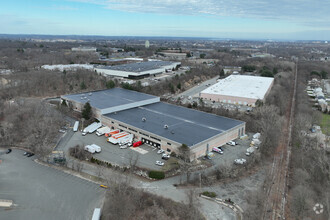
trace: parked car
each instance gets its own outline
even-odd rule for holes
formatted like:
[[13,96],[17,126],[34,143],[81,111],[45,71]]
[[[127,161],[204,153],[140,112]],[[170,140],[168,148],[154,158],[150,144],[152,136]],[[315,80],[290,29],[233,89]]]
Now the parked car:
[[8,149],[6,152],[6,154],[8,154],[12,152],[12,149]]
[[160,154],[164,153],[165,151],[162,149],[160,149],[160,151],[159,149],[157,153]]
[[30,153],[26,156],[29,157],[35,156],[34,155],[34,153]]
[[160,161],[156,161],[156,165],[161,166],[165,165],[164,164],[164,162]]
[[223,154],[223,151],[218,148],[214,147],[213,149],[212,147],[212,151],[220,154]]
[[168,155],[164,153],[162,156],[163,157],[161,158],[166,160],[170,158],[170,155]]
[[60,129],[59,131],[60,133],[64,133],[67,132],[63,129]]
[[26,156],[28,155],[28,152],[24,152],[23,155]]
[[246,159],[240,158],[242,159],[235,159],[234,162],[236,164],[240,164],[241,165],[246,163]]
[[227,145],[234,146],[237,144],[233,141],[229,141],[228,143],[227,141]]

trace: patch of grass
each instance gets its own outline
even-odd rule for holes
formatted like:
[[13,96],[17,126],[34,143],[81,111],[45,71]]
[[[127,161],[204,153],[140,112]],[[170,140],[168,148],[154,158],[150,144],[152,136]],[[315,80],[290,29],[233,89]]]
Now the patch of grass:
[[330,135],[330,115],[328,114],[322,114],[322,118],[321,125],[320,124],[323,133],[327,135]]
[[214,192],[205,191],[201,194],[208,197],[215,198],[216,197],[216,193]]
[[161,171],[149,171],[149,177],[155,179],[159,179],[157,180],[161,179],[164,179],[165,177],[165,173]]
[[166,172],[171,170],[178,169],[179,167],[178,159],[173,157],[172,157],[168,160],[167,160],[162,168],[163,171]]

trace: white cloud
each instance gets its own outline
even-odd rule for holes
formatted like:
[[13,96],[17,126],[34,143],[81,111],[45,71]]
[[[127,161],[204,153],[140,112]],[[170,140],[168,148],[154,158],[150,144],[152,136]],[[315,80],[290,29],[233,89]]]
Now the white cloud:
[[205,0],[201,1],[193,0],[70,0],[101,5],[108,9],[130,12],[155,13],[181,15],[197,15],[228,16],[244,18],[269,19],[276,19],[312,26],[318,25],[330,28],[330,24],[326,25],[326,21],[330,21],[330,1],[324,0]]

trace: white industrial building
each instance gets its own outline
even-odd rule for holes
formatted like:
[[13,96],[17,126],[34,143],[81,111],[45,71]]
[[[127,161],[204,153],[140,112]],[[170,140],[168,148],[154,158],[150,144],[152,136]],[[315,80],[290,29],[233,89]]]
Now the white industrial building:
[[79,52],[96,52],[97,50],[97,48],[93,47],[75,47],[71,49],[72,51]]
[[100,66],[93,68],[96,72],[106,76],[117,76],[127,78],[141,78],[163,73],[167,71],[168,70],[170,70],[178,68],[181,64],[180,62],[158,61],[148,61],[146,62],[142,62],[126,64],[113,66]]
[[221,80],[220,80],[215,84],[202,91],[200,94],[201,98],[213,101],[232,104],[244,105],[255,106],[256,100],[264,100],[264,99],[270,91],[274,81],[274,78],[268,77],[263,77],[243,75],[231,75],[226,78]]

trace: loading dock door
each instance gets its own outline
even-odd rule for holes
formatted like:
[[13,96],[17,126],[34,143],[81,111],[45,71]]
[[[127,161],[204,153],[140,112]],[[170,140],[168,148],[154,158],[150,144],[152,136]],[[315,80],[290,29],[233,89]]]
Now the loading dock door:
[[141,140],[142,142],[157,148],[160,148],[160,144],[149,140],[150,139],[141,138]]

